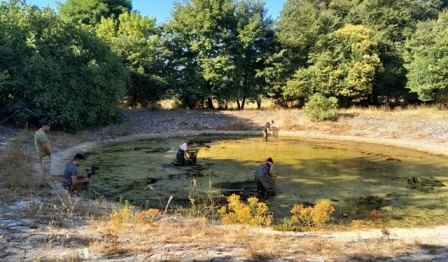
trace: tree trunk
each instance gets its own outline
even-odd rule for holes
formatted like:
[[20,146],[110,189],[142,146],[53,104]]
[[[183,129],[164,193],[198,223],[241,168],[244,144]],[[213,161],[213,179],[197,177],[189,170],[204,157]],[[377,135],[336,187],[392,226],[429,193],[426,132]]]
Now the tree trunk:
[[207,98],[207,108],[211,109],[215,109],[214,108],[213,102],[211,98]]
[[242,100],[241,105],[241,109],[243,109],[244,110],[246,98],[244,97]]

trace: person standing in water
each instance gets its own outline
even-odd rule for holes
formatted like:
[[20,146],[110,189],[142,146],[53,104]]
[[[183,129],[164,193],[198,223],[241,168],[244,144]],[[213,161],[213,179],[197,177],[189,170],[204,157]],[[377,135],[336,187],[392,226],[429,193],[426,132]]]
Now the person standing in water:
[[271,124],[274,124],[274,120],[271,120],[271,122],[266,122],[264,126],[262,131],[263,135],[263,138],[266,143],[268,140],[268,133],[271,132]]

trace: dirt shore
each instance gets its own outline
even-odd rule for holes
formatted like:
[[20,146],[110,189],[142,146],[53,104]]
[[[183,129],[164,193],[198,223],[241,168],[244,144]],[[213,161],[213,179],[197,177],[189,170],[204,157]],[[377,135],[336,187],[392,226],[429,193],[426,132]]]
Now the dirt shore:
[[[3,221],[12,217],[33,220],[24,215],[23,209],[30,209],[29,205],[14,204],[0,216],[0,228],[6,237],[0,239],[6,246],[0,249],[3,254],[0,258],[4,261],[62,261],[72,257],[71,261],[448,261],[448,225],[424,228],[388,228],[385,232],[378,229],[362,230],[289,233],[276,232],[270,229],[238,227],[224,227],[220,225],[210,225],[200,240],[196,235],[189,238],[156,230],[147,236],[153,239],[140,240],[146,245],[145,252],[127,253],[110,256],[92,251],[92,240],[99,236],[91,236],[92,232],[96,232],[89,224],[74,222],[63,227],[49,226],[50,221],[26,222],[39,230],[29,231],[29,227],[10,229],[11,225]],[[87,142],[81,142],[69,147],[55,136],[52,172],[57,174],[76,152],[86,151],[101,145],[141,139],[174,136],[186,136],[205,133],[255,134],[266,121],[273,119],[283,135],[313,138],[347,140],[396,146],[415,149],[430,153],[448,156],[448,113],[428,109],[424,110],[393,112],[389,111],[365,110],[342,111],[338,122],[313,123],[306,119],[301,110],[286,110],[264,111],[251,110],[243,111],[210,111],[176,110],[157,111],[137,110],[126,112],[124,123],[94,132]],[[269,251],[267,246],[228,239],[230,232],[242,234],[248,240],[269,238],[285,243],[284,250],[280,252]],[[60,187],[55,186],[48,199],[65,193]],[[181,231],[182,222],[171,229]],[[123,236],[131,243],[136,242],[131,236]],[[303,248],[304,243],[314,243],[309,249]],[[29,248],[20,247],[24,241]],[[170,235],[180,239],[168,239]],[[215,236],[210,236],[211,232],[215,232]],[[49,245],[50,237],[53,242]],[[70,143],[74,143],[73,136]]]

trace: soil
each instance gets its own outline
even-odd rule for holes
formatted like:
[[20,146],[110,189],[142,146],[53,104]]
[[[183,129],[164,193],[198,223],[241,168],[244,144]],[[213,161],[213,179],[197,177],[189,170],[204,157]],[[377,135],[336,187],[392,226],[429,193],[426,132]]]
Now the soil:
[[[23,241],[18,241],[15,234],[8,235],[9,241],[1,241],[7,245],[0,249],[2,261],[34,261],[38,260],[51,261],[69,260],[74,261],[448,261],[448,225],[412,228],[351,229],[347,231],[336,230],[312,232],[278,232],[268,228],[235,227],[212,224],[208,225],[206,232],[215,231],[214,236],[191,237],[185,240],[189,234],[182,231],[182,222],[173,223],[172,229],[185,233],[181,235],[163,233],[156,230],[150,235],[153,240],[147,239],[139,241],[146,244],[144,251],[121,253],[106,255],[93,251],[92,240],[102,236],[92,236],[92,232],[97,232],[87,224],[74,220],[69,224],[64,223],[59,227],[44,227],[45,221],[41,222],[38,228],[41,233],[52,237],[52,245],[48,246],[48,238],[39,242],[31,241],[29,236],[25,239],[31,246],[24,254],[16,250],[22,250]],[[375,110],[343,111],[338,122],[313,123],[307,120],[300,110],[291,110],[259,111],[255,110],[239,111],[188,111],[180,110],[158,111],[137,110],[125,112],[125,122],[110,129],[98,131],[92,134],[93,139],[64,149],[62,144],[54,143],[55,152],[53,156],[52,171],[63,170],[64,166],[75,153],[86,151],[101,145],[147,138],[170,137],[180,137],[206,133],[231,134],[255,134],[266,121],[273,119],[284,135],[301,137],[354,141],[410,148],[433,154],[448,156],[448,117],[444,111],[428,110],[379,111]],[[271,251],[267,245],[245,243],[266,237],[284,244],[282,250]],[[134,244],[138,236],[126,235],[124,240]],[[64,193],[56,185],[53,189],[53,195]],[[221,239],[229,236],[230,232],[235,232],[236,237],[232,239]],[[66,239],[60,243],[55,239],[65,235]],[[80,207],[88,204],[81,202]],[[299,246],[294,242],[299,240]],[[311,247],[304,247],[308,243]]]

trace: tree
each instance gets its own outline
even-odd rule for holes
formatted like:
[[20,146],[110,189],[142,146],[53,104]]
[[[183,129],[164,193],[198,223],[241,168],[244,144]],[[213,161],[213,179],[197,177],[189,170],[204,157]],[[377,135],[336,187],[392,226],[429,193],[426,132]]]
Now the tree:
[[160,63],[162,59],[158,50],[159,38],[156,33],[157,29],[155,23],[155,19],[132,12],[121,14],[118,19],[108,18],[103,18],[97,28],[98,35],[104,38],[110,45],[115,54],[119,57],[124,65],[128,68],[130,76],[127,86],[127,93],[129,102],[131,106],[141,106],[146,107],[150,104],[159,100],[167,87],[167,84],[161,71],[164,64]]
[[328,36],[326,41],[322,41],[316,48],[316,53],[310,53],[309,67],[299,69],[291,80],[287,84],[284,94],[291,95],[309,95],[315,93],[320,93],[327,96],[333,96],[338,97],[340,104],[345,107],[349,106],[351,101],[355,99],[359,100],[364,99],[371,94],[376,72],[380,69],[381,64],[376,50],[377,44],[373,40],[373,31],[361,26],[356,26],[348,24]]
[[26,29],[21,27],[15,17],[23,14],[22,9],[16,4],[8,4],[1,2],[0,7],[0,36],[0,104],[2,105],[0,108],[0,115],[3,114],[5,116],[24,106],[24,101],[22,101],[23,86],[22,67],[28,53],[26,37],[27,38]]
[[276,83],[277,89],[281,90],[281,98],[288,100],[294,99],[303,100],[309,92],[301,88],[302,91],[296,92],[299,90],[288,88],[286,83],[290,80],[289,85],[291,88],[291,82],[299,79],[299,75],[293,76],[294,74],[301,73],[296,70],[300,69],[303,70],[309,66],[308,62],[310,53],[316,53],[314,50],[315,46],[326,37],[326,35],[340,28],[343,24],[341,19],[334,10],[328,8],[328,1],[312,0],[288,0],[285,4],[279,18],[276,22],[278,32],[277,36],[282,48],[272,59],[277,62],[275,67],[269,67],[270,75],[275,77],[270,81]]
[[407,78],[407,87],[411,92],[415,92],[421,101],[435,101],[439,103],[447,104],[448,86],[448,48],[447,44],[448,38],[448,13],[444,11],[439,14],[438,19],[421,22],[417,25],[417,29],[411,38],[406,41],[406,47],[407,51],[405,57],[406,62],[405,66],[408,71]]
[[212,99],[218,101],[220,107],[226,107],[227,103],[236,101],[239,108],[244,108],[246,101],[256,101],[267,94],[266,77],[261,73],[265,67],[269,57],[272,52],[275,32],[272,19],[268,16],[263,2],[259,0],[245,0],[241,1],[223,0],[202,1],[198,0],[190,0],[183,3],[176,3],[173,13],[173,19],[165,27],[165,33],[170,44],[174,60],[179,61],[176,65],[178,83],[175,88],[177,96],[187,107],[202,107],[205,101],[207,107],[213,107]]
[[316,43],[322,39],[327,34],[339,28],[342,24],[339,18],[335,16],[334,12],[326,7],[325,1],[315,0],[288,0],[285,4],[279,18],[276,23],[278,30],[278,36],[279,42],[283,44],[288,50],[289,58],[294,65],[294,70],[305,65],[308,59],[308,55],[312,50]]
[[132,11],[132,7],[131,0],[68,0],[63,3],[58,3],[58,9],[60,14],[65,20],[73,22],[78,23],[95,26],[100,22],[102,18],[118,18],[120,14]]
[[[346,22],[357,25],[362,25],[373,30],[375,39],[378,44],[379,55],[382,62],[384,70],[378,73],[377,78],[374,84],[373,92],[369,102],[377,104],[382,96],[386,103],[388,100],[409,99],[408,90],[405,89],[406,83],[406,71],[403,64],[404,41],[413,34],[416,25],[419,21],[423,21],[435,18],[437,14],[437,8],[440,8],[440,1],[427,1],[405,0],[396,1],[382,0],[357,0],[358,3],[353,6],[345,19]],[[434,4],[428,2],[433,2]]]
[[126,72],[117,58],[103,42],[98,39],[94,33],[74,25],[64,23],[49,7],[41,11],[34,7],[21,7],[15,4],[7,4],[1,3],[0,20],[15,31],[14,37],[1,38],[6,42],[5,46],[13,47],[7,61],[17,61],[10,65],[1,64],[7,77],[0,93],[0,99],[13,107],[22,106],[32,109],[39,117],[50,119],[56,128],[72,131],[99,126],[110,123],[120,118],[119,99],[123,97],[124,85],[127,77]]
[[235,67],[234,73],[232,76],[232,81],[233,85],[229,86],[225,89],[229,95],[226,100],[231,101],[237,100],[238,109],[244,109],[245,101],[256,101],[259,107],[261,106],[260,102],[262,97],[266,97],[268,92],[267,85],[267,80],[263,72],[266,67],[269,66],[269,57],[274,53],[275,47],[275,34],[273,20],[267,16],[267,12],[262,1],[245,0],[238,3],[236,14],[238,20],[236,32],[237,32],[237,38],[233,46],[232,55]]
[[172,52],[178,56],[174,59],[182,60],[182,64],[177,69],[182,75],[184,82],[176,87],[178,98],[191,107],[205,100],[208,108],[213,108],[212,100],[218,97],[218,95],[225,87],[229,76],[235,68],[232,57],[231,48],[236,40],[235,32],[236,24],[236,20],[234,15],[236,6],[232,0],[212,0],[208,1],[194,0],[187,0],[182,4],[175,2],[175,7],[172,15],[173,19],[166,25],[166,29],[171,36],[171,40],[181,45]]

